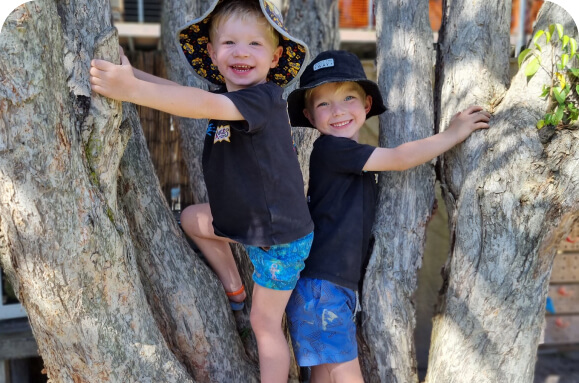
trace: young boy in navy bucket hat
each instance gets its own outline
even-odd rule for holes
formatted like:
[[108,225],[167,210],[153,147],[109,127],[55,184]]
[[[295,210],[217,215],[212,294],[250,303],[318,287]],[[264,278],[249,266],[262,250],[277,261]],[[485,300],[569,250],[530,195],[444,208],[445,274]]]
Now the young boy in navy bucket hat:
[[254,286],[250,319],[257,340],[262,382],[287,382],[290,362],[289,348],[281,326],[284,310],[311,247],[313,226],[306,203],[301,172],[293,144],[282,87],[292,82],[303,69],[308,53],[306,44],[289,35],[276,8],[268,0],[215,0],[204,15],[178,30],[178,47],[187,64],[196,75],[221,88],[214,93],[179,85],[132,68],[126,57],[122,55],[122,66],[99,60],[93,60],[91,71],[92,90],[118,100],[128,101],[185,117],[210,119],[203,149],[203,171],[210,203],[189,206],[181,214],[182,227],[203,253],[221,281],[234,309],[242,309],[246,293],[229,245],[233,242],[243,243],[254,266]]
[[310,383],[331,382],[364,383],[357,355],[355,315],[358,304],[357,295],[367,264],[378,191],[376,171],[402,171],[427,162],[464,140],[475,130],[488,128],[490,114],[475,105],[452,117],[448,130],[427,138],[403,144],[395,148],[383,148],[357,143],[359,132],[367,117],[382,114],[386,110],[377,84],[367,79],[360,61],[354,54],[344,51],[327,51],[319,54],[306,68],[300,79],[300,87],[292,92],[287,99],[291,126],[308,126],[318,129],[321,134],[314,144],[310,159],[310,174],[308,190],[308,202],[314,225],[314,241],[305,267],[288,303],[286,310],[295,354],[299,365],[312,367]]

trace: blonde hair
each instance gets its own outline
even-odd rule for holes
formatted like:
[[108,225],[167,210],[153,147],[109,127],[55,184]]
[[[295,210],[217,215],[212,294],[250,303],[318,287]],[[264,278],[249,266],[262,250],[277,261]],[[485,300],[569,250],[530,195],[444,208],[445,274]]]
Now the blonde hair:
[[[335,82],[337,85],[336,91],[339,91],[348,86],[352,86],[355,92],[357,92],[362,99],[366,98],[367,94],[365,90],[358,82],[352,81],[344,81],[342,82]],[[304,104],[305,108],[311,112],[311,106],[310,102],[313,91],[318,87],[314,87],[306,90],[304,96]],[[324,84],[319,84],[322,85]]]
[[279,46],[280,37],[279,34],[269,22],[266,18],[262,11],[258,1],[244,1],[234,0],[220,3],[215,9],[210,22],[209,35],[209,40],[214,41],[218,32],[219,27],[233,17],[236,17],[243,21],[255,19],[256,21],[264,24],[268,33],[266,37],[272,42],[274,47]]

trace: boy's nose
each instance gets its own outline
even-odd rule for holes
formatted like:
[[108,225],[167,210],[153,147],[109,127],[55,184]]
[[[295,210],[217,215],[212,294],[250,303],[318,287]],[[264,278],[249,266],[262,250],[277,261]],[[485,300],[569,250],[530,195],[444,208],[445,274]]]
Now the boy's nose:
[[241,44],[237,44],[236,47],[234,54],[239,57],[244,57],[248,56],[248,49],[244,46]]
[[340,115],[344,114],[344,110],[340,104],[337,103],[333,105],[332,110],[333,115]]

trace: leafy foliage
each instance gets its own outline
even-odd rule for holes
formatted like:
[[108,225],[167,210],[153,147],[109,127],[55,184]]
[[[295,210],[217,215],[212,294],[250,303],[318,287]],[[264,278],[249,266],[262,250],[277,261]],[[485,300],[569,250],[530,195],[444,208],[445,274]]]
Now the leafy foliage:
[[[541,129],[544,125],[550,125],[561,128],[576,124],[579,118],[579,68],[574,68],[572,64],[577,62],[577,43],[575,39],[565,35],[562,24],[551,24],[547,30],[538,30],[533,37],[534,47],[523,50],[518,57],[519,68],[528,57],[530,59],[525,68],[525,74],[530,80],[541,68],[546,71],[551,79],[551,84],[543,85],[541,97],[549,97],[550,102],[548,111],[537,124],[537,128]],[[550,65],[542,62],[540,54],[545,47],[541,43],[544,39],[544,44],[550,44],[554,53]]]

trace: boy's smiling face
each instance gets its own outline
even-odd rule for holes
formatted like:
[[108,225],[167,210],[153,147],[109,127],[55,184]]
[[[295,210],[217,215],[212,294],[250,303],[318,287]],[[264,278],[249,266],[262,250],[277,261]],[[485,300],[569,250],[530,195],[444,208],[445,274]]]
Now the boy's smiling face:
[[370,109],[372,104],[372,100],[371,96],[365,94],[362,88],[355,82],[334,83],[323,84],[313,89],[306,100],[306,109],[304,109],[304,113],[312,125],[318,129],[322,134],[348,138],[358,142],[359,131],[366,120],[366,116]]
[[215,41],[208,43],[207,48],[214,65],[218,67],[219,72],[223,75],[228,92],[245,88],[265,82],[270,69],[276,66],[282,53],[282,46],[276,46],[267,29],[267,21],[251,17],[243,19],[234,16],[222,21],[216,32]]

